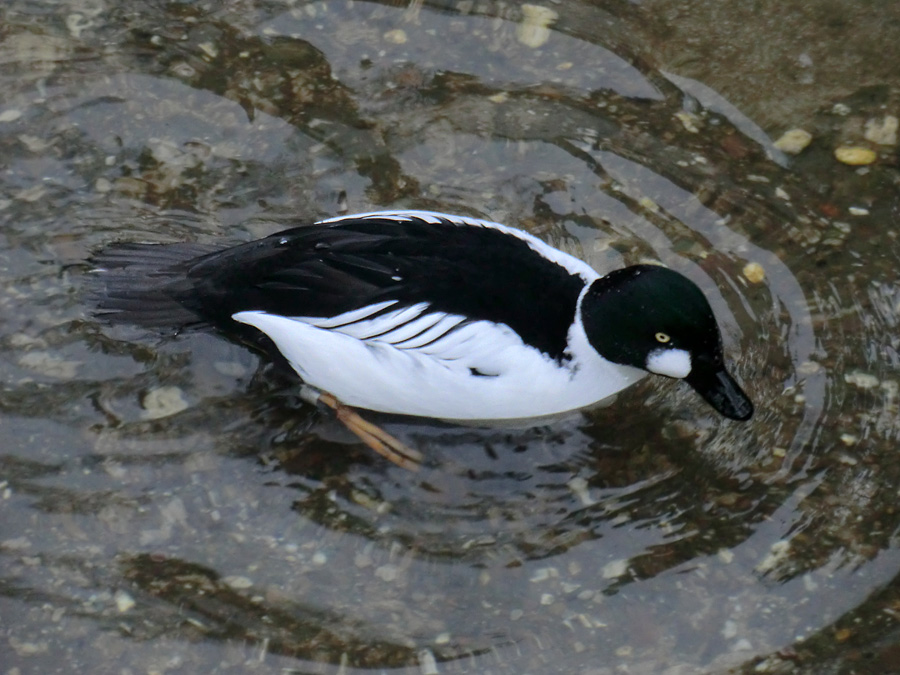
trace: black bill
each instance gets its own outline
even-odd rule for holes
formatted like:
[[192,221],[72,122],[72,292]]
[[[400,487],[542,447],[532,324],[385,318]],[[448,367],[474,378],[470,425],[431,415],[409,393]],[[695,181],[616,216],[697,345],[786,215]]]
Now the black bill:
[[684,380],[715,409],[724,416],[733,420],[744,421],[750,419],[754,411],[753,404],[734,379],[722,366],[716,369],[695,368]]

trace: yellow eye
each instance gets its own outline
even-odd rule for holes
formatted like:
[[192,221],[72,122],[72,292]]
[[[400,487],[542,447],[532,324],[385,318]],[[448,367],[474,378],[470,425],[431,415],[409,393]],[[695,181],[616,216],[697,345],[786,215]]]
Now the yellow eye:
[[669,335],[663,332],[657,332],[655,335],[655,339],[659,342],[664,344],[670,342],[671,338]]

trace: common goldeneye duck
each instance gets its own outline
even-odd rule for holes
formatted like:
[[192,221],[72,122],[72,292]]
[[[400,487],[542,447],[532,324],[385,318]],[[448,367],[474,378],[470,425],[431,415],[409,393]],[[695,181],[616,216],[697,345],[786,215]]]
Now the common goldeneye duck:
[[420,455],[358,416],[349,407],[457,421],[529,419],[551,416],[591,406],[652,373],[684,380],[726,418],[746,421],[753,414],[753,404],[725,368],[720,331],[703,292],[685,276],[659,265],[635,265],[601,276],[585,263],[520,230],[484,220],[422,211],[386,211],[337,217],[228,248],[186,244],[116,244],[92,258],[100,281],[95,294],[96,314],[111,320],[174,330],[211,327],[282,357],[303,380],[306,397],[326,404],[369,445],[399,464],[415,463]]

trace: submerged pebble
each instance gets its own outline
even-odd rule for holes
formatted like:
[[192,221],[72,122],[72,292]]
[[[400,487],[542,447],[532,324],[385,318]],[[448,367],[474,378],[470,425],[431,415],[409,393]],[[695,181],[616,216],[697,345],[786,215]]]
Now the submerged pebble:
[[214,43],[210,42],[204,42],[197,45],[208,57],[212,58],[216,58],[220,52]]
[[866,140],[880,145],[891,146],[896,145],[898,141],[898,127],[900,127],[900,122],[896,116],[888,115],[881,119],[871,119],[866,122],[864,135]]
[[243,590],[253,587],[253,581],[248,577],[240,575],[230,575],[223,578],[221,581],[234,590]]
[[397,580],[400,575],[400,569],[395,565],[389,563],[380,566],[375,569],[375,576],[384,581],[389,583]]
[[81,363],[77,361],[67,360],[48,352],[40,351],[32,351],[22,355],[19,359],[19,365],[30,370],[34,371],[46,376],[66,380],[74,378]]
[[844,375],[844,381],[861,389],[872,389],[879,385],[879,379],[873,375],[858,371],[854,371]]
[[23,111],[19,109],[8,109],[0,113],[0,123],[5,123],[14,121],[19,119],[23,115]]
[[875,152],[868,148],[856,146],[842,146],[835,149],[834,154],[835,158],[842,163],[853,166],[861,166],[871,164],[875,161],[877,156]]
[[436,659],[431,651],[427,649],[424,649],[418,652],[418,658],[420,669],[422,675],[438,675],[439,671],[437,665]]
[[721,634],[724,638],[729,639],[736,637],[738,634],[738,627],[736,623],[732,620],[726,620],[723,625],[721,630]]
[[681,122],[683,126],[688,132],[695,133],[699,133],[699,118],[695,115],[686,111],[680,111],[675,113],[675,117]]
[[45,653],[49,651],[49,645],[47,641],[35,642],[29,642],[23,641],[13,636],[8,639],[8,643],[19,656],[27,657]]
[[772,544],[768,553],[759,563],[755,568],[758,573],[767,574],[783,562],[789,555],[791,551],[791,545],[789,540],[779,540]]
[[531,4],[523,4],[521,8],[523,17],[521,23],[517,26],[516,33],[519,42],[531,48],[537,48],[542,46],[549,40],[550,34],[549,26],[558,18],[558,14],[550,8]]
[[117,590],[114,596],[115,603],[118,610],[121,614],[127,612],[135,607],[136,603],[133,597],[128,593],[122,590]]
[[386,32],[383,37],[388,42],[399,45],[404,44],[409,40],[405,31],[401,29],[395,29]]
[[576,476],[567,483],[567,484],[570,489],[578,498],[584,506],[590,506],[596,503],[595,501],[591,496],[588,483],[583,477]]
[[611,579],[623,576],[628,570],[628,559],[619,559],[606,564],[602,569],[601,574],[604,579]]
[[812,135],[804,129],[796,128],[786,132],[778,139],[774,142],[774,146],[783,152],[796,155],[806,148],[810,144],[812,139]]
[[765,270],[759,263],[751,262],[744,266],[743,271],[744,276],[752,283],[760,283],[765,280]]
[[172,415],[187,409],[189,405],[184,396],[180,388],[173,386],[164,386],[150,390],[145,396],[142,402],[144,410],[144,417],[147,419],[158,419]]

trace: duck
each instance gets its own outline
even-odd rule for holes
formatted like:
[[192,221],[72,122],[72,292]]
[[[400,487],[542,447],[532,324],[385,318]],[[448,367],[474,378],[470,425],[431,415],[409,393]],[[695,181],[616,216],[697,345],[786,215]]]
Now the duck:
[[722,338],[714,313],[703,291],[686,276],[659,264],[634,264],[601,275],[588,264],[515,227],[471,217],[418,210],[391,210],[340,216],[298,226],[238,245],[113,243],[91,258],[96,282],[92,296],[93,314],[104,321],[178,332],[211,329],[268,354],[298,375],[303,399],[332,409],[340,420],[370,447],[399,465],[415,469],[423,456],[359,415],[359,409],[475,425],[487,421],[537,422],[595,406],[651,374],[683,381],[723,417],[736,421],[750,420],[755,406],[725,366]]

